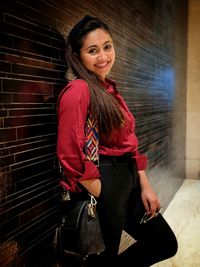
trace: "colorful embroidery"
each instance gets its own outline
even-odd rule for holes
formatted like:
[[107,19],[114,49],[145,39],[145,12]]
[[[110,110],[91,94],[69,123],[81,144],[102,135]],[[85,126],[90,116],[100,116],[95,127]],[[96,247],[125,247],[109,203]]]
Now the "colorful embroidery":
[[85,145],[85,149],[86,159],[99,162],[98,161],[99,159],[98,152],[99,138],[98,125],[97,121],[91,113],[92,112],[88,113],[85,129],[86,138]]

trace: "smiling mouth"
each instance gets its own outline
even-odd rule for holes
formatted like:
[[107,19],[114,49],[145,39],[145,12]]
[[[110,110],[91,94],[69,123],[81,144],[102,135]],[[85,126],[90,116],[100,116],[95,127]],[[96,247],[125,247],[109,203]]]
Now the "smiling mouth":
[[109,62],[104,62],[106,63],[96,64],[96,67],[101,68],[106,68],[104,67],[108,66]]

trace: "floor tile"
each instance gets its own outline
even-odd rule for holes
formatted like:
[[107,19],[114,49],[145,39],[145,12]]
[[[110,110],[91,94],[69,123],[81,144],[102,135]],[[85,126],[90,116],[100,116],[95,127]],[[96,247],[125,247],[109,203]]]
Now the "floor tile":
[[166,210],[163,215],[166,219],[174,231],[178,239],[179,247],[177,254],[172,258],[156,264],[152,267],[200,267],[200,210],[200,180],[185,179],[183,183],[178,191],[175,195],[170,204]]

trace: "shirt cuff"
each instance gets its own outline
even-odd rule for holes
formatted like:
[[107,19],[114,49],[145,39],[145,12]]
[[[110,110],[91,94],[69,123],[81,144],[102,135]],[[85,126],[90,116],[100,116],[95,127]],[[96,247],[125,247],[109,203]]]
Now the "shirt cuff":
[[145,170],[147,167],[147,156],[143,155],[137,155],[135,156],[134,156],[136,163],[137,169],[140,170]]
[[79,186],[78,182],[82,180],[87,180],[101,177],[98,169],[96,165],[91,161],[85,161],[85,170],[83,174],[80,178],[69,178],[60,181],[60,186],[70,191],[75,192],[80,192],[83,190]]
[[97,167],[94,163],[93,161],[86,160],[85,163],[85,170],[82,176],[83,177],[81,177],[77,180],[81,181],[82,180],[87,180],[97,178],[101,177],[100,176],[100,175],[99,171]]

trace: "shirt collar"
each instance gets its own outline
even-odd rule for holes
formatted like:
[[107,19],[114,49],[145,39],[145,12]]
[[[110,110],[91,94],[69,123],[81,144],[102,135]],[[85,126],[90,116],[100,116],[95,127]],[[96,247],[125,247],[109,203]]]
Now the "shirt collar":
[[112,88],[113,90],[117,92],[116,86],[116,82],[110,79],[106,78],[105,81],[102,81],[102,86],[103,84],[104,88],[108,90]]

